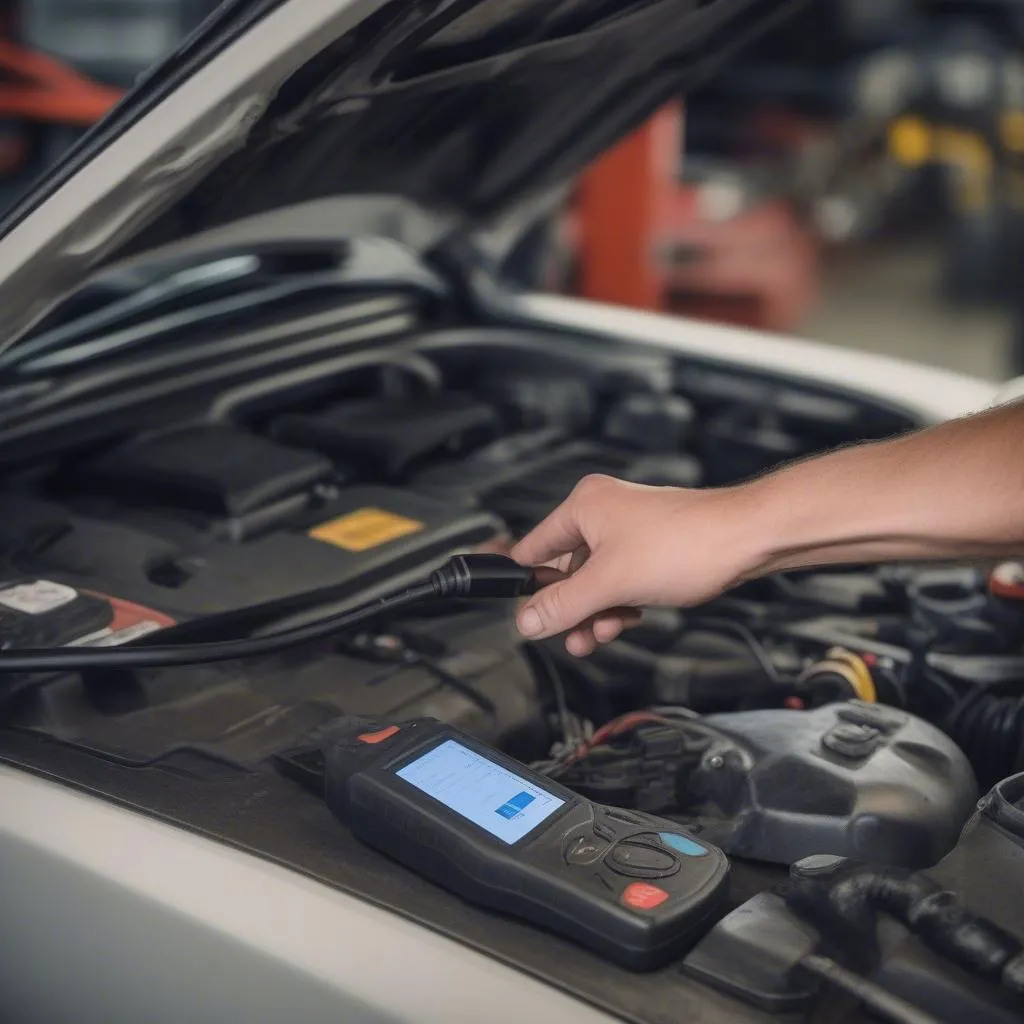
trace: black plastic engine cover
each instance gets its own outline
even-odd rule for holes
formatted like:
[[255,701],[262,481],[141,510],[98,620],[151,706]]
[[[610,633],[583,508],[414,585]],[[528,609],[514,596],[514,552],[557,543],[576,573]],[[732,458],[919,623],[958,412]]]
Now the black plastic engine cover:
[[[462,461],[433,467],[417,476],[412,485],[419,491],[466,503],[476,503],[495,512],[515,530],[525,530],[535,525],[567,497],[581,478],[589,474],[608,474],[639,483],[695,487],[702,479],[702,467],[696,459],[686,454],[641,454],[622,447],[587,441],[560,442],[557,433],[538,431],[509,438]],[[509,443],[514,440],[521,442],[518,451]]]
[[[321,600],[344,599],[382,581],[436,562],[457,549],[465,550],[492,538],[503,526],[493,515],[404,491],[378,487],[341,488],[333,498],[293,515],[288,526],[243,543],[226,543],[180,528],[160,534],[161,521],[153,518],[144,524],[64,513],[63,529],[53,529],[41,543],[26,532],[23,544],[9,534],[5,541],[10,565],[22,577],[33,575],[131,600],[183,619],[253,608],[272,602],[303,602],[310,591],[318,591]],[[8,503],[16,506],[21,499],[0,500],[0,520]]]
[[977,800],[977,785],[969,763],[951,739],[925,721],[893,708],[853,701],[807,711],[767,710],[709,715],[700,721],[723,739],[710,745],[687,781],[683,819],[701,826],[707,839],[732,854],[787,865],[814,854],[830,854],[874,863],[916,868],[931,867],[952,849]]
[[162,758],[175,748],[199,747],[212,757],[253,765],[295,742],[323,721],[339,714],[397,717],[429,714],[514,751],[534,749],[547,743],[541,700],[532,668],[520,651],[517,632],[503,609],[482,613],[463,613],[434,619],[382,622],[372,631],[244,662],[135,672],[90,672],[84,681],[72,674],[48,685],[18,711],[18,720],[68,742],[140,758]]
[[330,461],[314,453],[288,448],[224,424],[201,424],[144,436],[113,450],[78,470],[83,482],[92,488],[107,490],[122,500],[159,504],[216,515],[240,515],[302,489],[326,477],[333,471]]
[[372,399],[346,402],[315,414],[293,414],[281,417],[273,425],[274,435],[285,441],[321,452],[342,463],[355,464],[374,474],[377,479],[395,479],[429,456],[456,456],[493,439],[498,432],[499,418],[493,407],[462,393],[444,393],[420,398]]

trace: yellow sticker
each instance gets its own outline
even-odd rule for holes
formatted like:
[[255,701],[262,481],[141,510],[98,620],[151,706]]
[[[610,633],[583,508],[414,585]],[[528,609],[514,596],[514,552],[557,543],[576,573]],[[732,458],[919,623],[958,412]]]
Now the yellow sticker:
[[309,531],[308,535],[314,539],[354,552],[362,552],[424,529],[425,523],[377,508],[363,508],[321,524]]

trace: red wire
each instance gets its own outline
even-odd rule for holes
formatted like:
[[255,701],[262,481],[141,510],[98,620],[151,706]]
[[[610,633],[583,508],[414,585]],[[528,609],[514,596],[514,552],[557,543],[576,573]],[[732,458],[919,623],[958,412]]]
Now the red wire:
[[584,758],[592,749],[608,739],[622,734],[640,725],[652,723],[663,723],[667,720],[650,712],[638,711],[621,716],[606,723],[598,729],[590,739],[584,743],[571,755],[563,762],[566,766]]

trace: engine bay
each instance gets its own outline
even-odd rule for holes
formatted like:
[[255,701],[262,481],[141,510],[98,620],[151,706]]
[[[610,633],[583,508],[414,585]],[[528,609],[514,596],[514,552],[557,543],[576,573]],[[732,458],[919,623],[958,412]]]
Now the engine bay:
[[[448,602],[299,650],[217,666],[6,677],[2,682],[2,756],[233,843],[404,913],[637,1021],[702,1020],[759,1020],[770,1004],[744,996],[741,980],[704,988],[712,974],[669,969],[635,987],[591,956],[514,922],[497,922],[361,850],[280,767],[279,756],[340,714],[399,720],[428,716],[458,727],[595,801],[678,820],[734,858],[733,908],[780,885],[792,863],[826,853],[916,871],[945,865],[950,888],[966,888],[977,910],[1014,925],[998,893],[1018,879],[992,860],[980,874],[963,863],[963,834],[982,795],[1024,767],[1024,571],[1007,565],[887,566],[793,573],[746,585],[699,609],[650,608],[640,626],[585,660],[572,659],[558,640],[530,645],[517,636],[510,609]],[[330,376],[274,377],[183,408],[156,408],[147,426],[89,442],[9,473],[0,500],[0,637],[5,649],[184,642],[259,633],[318,619],[419,578],[453,552],[503,549],[557,505],[586,474],[603,473],[654,485],[718,487],[834,446],[890,436],[918,425],[900,412],[862,399],[680,359],[668,353],[524,331],[457,328],[401,336]],[[878,963],[923,989],[951,984],[939,959],[901,935]],[[964,972],[959,1020],[1008,1020],[1001,998]],[[999,824],[1019,864],[1024,831],[1006,811]],[[827,1017],[812,999],[799,1007],[806,1019],[857,1020],[855,1005]]]

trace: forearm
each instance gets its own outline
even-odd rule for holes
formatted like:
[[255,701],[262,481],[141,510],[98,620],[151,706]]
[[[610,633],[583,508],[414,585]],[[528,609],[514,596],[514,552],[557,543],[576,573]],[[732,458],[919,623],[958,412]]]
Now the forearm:
[[1016,404],[889,441],[855,447],[787,467],[740,489],[753,536],[746,579],[782,570],[858,562],[996,557],[1024,552],[1024,404]]

